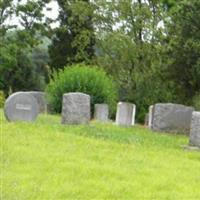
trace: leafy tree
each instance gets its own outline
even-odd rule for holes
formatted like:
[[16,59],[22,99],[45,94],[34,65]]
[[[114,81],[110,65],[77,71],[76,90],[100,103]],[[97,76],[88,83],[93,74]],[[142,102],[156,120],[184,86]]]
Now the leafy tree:
[[3,37],[1,36],[5,35],[6,31],[13,26],[10,26],[6,24],[5,25],[6,19],[7,21],[9,17],[13,14],[14,10],[13,0],[0,0],[0,36]]
[[10,90],[13,92],[20,90],[40,90],[44,89],[45,84],[48,80],[48,75],[49,73],[47,64],[49,60],[48,55],[48,51],[44,49],[40,46],[35,47],[34,49],[26,48],[23,49],[18,43],[17,33],[14,32],[5,38],[3,45],[0,48],[0,88],[4,91],[7,96]]
[[81,62],[90,63],[90,62],[94,55],[94,48],[95,40],[93,23],[92,21],[94,9],[90,1],[88,0],[75,1],[69,0],[64,1],[62,0],[57,0],[58,4],[60,8],[60,11],[58,19],[60,23],[60,27],[55,29],[55,33],[53,37],[52,45],[50,47],[49,51],[51,59],[51,66],[54,68],[58,68],[75,63]]
[[[44,7],[49,0],[42,1],[40,0],[34,1],[28,0],[27,2],[23,3],[19,0],[15,7],[15,9],[13,5],[11,0],[9,4],[1,4],[1,10],[3,13],[4,19],[2,22],[2,27],[6,27],[6,18],[10,10],[12,10],[18,18],[20,23],[20,28],[15,29],[14,31],[8,31],[3,33],[5,34],[0,36],[1,43],[0,50],[0,71],[1,75],[0,80],[0,86],[4,91],[7,96],[9,91],[9,90],[13,91],[22,90],[35,90],[44,89],[45,79],[47,80],[47,76],[43,74],[47,71],[41,61],[39,66],[33,58],[38,58],[39,54],[41,55],[41,53],[33,51],[42,41],[43,36],[48,27],[46,26],[44,16],[42,12]],[[45,62],[48,62],[47,58]]]
[[118,1],[120,2],[113,1],[113,4],[100,4],[106,12],[105,16],[109,16],[110,12],[115,14],[112,20],[112,30],[107,24],[111,23],[110,19],[101,18],[105,28],[103,34],[101,34],[97,41],[98,50],[97,63],[105,68],[107,72],[111,73],[120,87],[120,99],[124,101],[130,101],[137,104],[139,111],[139,115],[137,116],[140,121],[144,119],[145,112],[147,111],[148,106],[154,103],[162,101],[170,101],[173,97],[173,90],[171,90],[173,83],[165,77],[167,69],[163,62],[164,53],[163,48],[166,44],[164,41],[165,37],[164,32],[165,32],[164,27],[159,27],[159,24],[164,17],[165,13],[163,5],[158,1],[136,1],[129,0],[125,1]]
[[170,62],[169,66],[169,70],[172,80],[174,80],[177,86],[177,92],[180,102],[191,103],[192,97],[200,91],[200,25],[199,21],[200,17],[200,0],[192,0],[190,1],[182,1],[173,11],[171,17],[169,28],[169,32],[170,42],[168,50],[168,54]]
[[41,42],[41,35],[46,35],[50,27],[48,23],[52,22],[49,18],[45,17],[44,13],[43,12],[43,8],[45,7],[46,3],[50,2],[50,0],[38,0],[32,1],[34,0],[29,0],[24,4],[18,3],[17,7],[16,8],[16,14],[19,19],[20,26],[23,27],[16,33],[18,33],[19,41],[21,41],[21,45],[26,45],[30,47],[33,47],[37,45]]

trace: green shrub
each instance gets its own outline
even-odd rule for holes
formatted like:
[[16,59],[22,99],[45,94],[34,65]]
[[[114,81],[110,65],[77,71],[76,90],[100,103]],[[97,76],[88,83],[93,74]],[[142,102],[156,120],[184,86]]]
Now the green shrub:
[[4,92],[0,90],[0,108],[2,108],[4,106],[5,98]]
[[61,112],[62,101],[62,97],[64,93],[73,92],[82,92],[87,94],[91,96],[92,112],[94,108],[94,104],[99,103],[108,103],[111,115],[114,113],[116,105],[117,95],[117,90],[115,85],[111,77],[107,75],[103,70],[95,66],[86,66],[77,64],[69,67],[65,67],[64,70],[60,70],[60,71],[53,74],[53,77],[48,85],[46,90],[49,103],[53,111],[59,113]]
[[196,94],[193,98],[193,106],[194,106],[196,110],[200,111],[200,93]]

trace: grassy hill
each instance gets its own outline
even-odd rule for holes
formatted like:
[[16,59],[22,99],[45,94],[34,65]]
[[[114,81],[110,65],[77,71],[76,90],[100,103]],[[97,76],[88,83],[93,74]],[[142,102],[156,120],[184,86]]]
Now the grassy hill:
[[11,200],[15,199],[24,200],[58,200],[62,199],[99,200],[130,200],[196,200],[200,200],[200,152],[192,152],[184,150],[181,145],[188,144],[188,137],[180,135],[171,135],[155,133],[141,126],[137,126],[130,128],[126,128],[118,127],[112,124],[103,124],[92,122],[88,125],[83,126],[67,126],[61,125],[59,116],[41,115],[35,123],[27,123],[23,122],[9,123],[4,119],[3,112],[0,112],[1,118],[1,160],[0,164],[1,168],[1,200]]

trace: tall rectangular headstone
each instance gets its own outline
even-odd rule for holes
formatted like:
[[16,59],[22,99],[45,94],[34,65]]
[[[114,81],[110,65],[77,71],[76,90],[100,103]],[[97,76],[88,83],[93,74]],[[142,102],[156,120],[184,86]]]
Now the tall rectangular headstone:
[[77,92],[73,93],[68,93],[63,95],[62,112],[62,123],[65,124],[84,124],[89,122],[90,120],[90,96],[86,94]]
[[195,146],[200,147],[200,112],[193,112],[192,117],[191,125],[190,136],[190,144]]
[[123,102],[119,102],[117,106],[116,123],[117,125],[126,126],[131,126],[135,124],[135,112],[136,106],[134,104]]
[[149,113],[146,113],[145,116],[145,120],[144,125],[147,126],[148,126],[149,120]]
[[99,121],[105,122],[108,121],[109,111],[108,105],[106,104],[95,104],[94,119],[98,120]]
[[148,123],[148,127],[151,128],[152,127],[153,117],[153,105],[152,105],[150,106],[149,107],[149,113],[148,117],[149,117]]
[[155,131],[159,131],[177,133],[182,133],[189,134],[190,130],[190,126],[192,115],[193,110],[194,112],[194,108],[185,106],[184,105],[168,103],[157,103],[159,104],[155,104],[153,108],[153,118],[152,129]]

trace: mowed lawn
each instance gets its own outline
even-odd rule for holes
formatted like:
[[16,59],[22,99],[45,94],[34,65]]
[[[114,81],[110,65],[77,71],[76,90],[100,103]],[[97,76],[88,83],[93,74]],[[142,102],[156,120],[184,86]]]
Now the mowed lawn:
[[6,122],[1,110],[1,155],[1,200],[51,200],[70,199],[74,200],[78,199],[83,200],[147,200],[200,200],[200,152],[184,150],[182,146],[188,144],[188,137],[181,135],[172,135],[155,133],[141,126],[137,126],[130,128],[126,128],[118,127],[113,124],[104,124],[92,122],[88,125],[74,126],[60,125],[60,116],[45,115],[41,115],[35,123],[27,123],[23,122],[11,123]]

